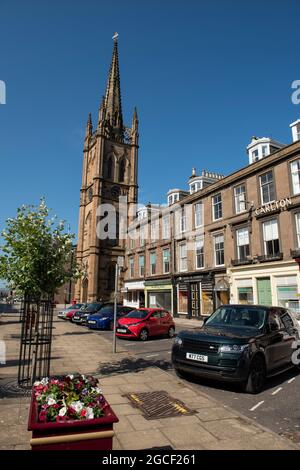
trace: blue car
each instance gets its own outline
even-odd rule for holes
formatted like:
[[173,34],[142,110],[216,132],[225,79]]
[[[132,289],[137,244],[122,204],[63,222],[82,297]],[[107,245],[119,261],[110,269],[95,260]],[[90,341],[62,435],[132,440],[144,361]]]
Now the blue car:
[[[89,315],[86,321],[86,326],[91,329],[104,329],[113,330],[114,318],[114,304],[106,304],[96,313],[92,315]],[[133,310],[135,310],[131,307],[127,307],[122,305],[117,305],[117,319],[121,318]]]

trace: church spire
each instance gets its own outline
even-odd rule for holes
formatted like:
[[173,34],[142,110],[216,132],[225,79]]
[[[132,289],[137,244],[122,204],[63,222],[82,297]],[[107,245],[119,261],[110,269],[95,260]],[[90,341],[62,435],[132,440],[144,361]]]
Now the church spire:
[[118,47],[118,35],[116,32],[113,37],[114,43],[113,51],[112,60],[110,68],[105,97],[104,106],[105,104],[106,118],[112,127],[118,134],[122,134],[123,130],[123,121],[121,101],[120,78],[119,70]]

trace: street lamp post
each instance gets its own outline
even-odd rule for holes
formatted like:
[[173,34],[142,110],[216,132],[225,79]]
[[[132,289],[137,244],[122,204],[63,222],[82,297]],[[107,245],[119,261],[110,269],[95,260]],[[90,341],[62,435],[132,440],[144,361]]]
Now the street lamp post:
[[124,257],[122,256],[118,256],[116,265],[115,266],[115,283],[114,304],[114,311],[113,332],[113,353],[116,353],[116,333],[117,313],[117,307],[118,287],[118,282],[120,269],[124,266]]

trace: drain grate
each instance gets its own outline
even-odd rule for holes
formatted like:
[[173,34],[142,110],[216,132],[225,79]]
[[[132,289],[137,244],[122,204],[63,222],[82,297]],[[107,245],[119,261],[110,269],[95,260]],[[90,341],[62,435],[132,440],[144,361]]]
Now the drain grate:
[[195,413],[195,410],[190,409],[181,401],[170,396],[167,392],[163,391],[152,391],[154,392],[132,393],[123,395],[128,398],[133,406],[139,408],[142,412],[145,418],[149,420],[156,419],[174,417],[191,415]]

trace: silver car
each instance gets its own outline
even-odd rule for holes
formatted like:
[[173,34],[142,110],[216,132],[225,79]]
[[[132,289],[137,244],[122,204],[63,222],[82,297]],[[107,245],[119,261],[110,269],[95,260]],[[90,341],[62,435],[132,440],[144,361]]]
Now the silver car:
[[58,312],[58,318],[65,319],[66,319],[66,314],[71,310],[78,310],[82,308],[84,304],[78,304],[80,303],[72,305],[65,309]]

